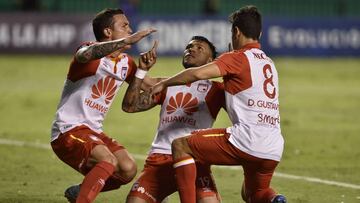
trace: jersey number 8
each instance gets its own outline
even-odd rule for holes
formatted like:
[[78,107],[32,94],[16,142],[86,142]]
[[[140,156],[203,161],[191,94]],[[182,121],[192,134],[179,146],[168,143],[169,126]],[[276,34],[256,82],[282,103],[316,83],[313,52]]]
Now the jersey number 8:
[[[263,84],[263,89],[266,96],[271,99],[275,98],[276,92],[276,88],[273,82],[273,75],[271,67],[269,64],[266,64],[263,68],[263,74],[265,78],[265,80]],[[272,89],[272,92],[269,91],[269,89]]]

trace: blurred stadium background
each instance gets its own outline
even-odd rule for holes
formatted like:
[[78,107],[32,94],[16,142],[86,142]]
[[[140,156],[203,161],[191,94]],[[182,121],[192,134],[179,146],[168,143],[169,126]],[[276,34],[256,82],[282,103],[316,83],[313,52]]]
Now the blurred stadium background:
[[137,45],[132,52],[143,51],[150,47],[152,38],[159,38],[162,42],[159,51],[159,55],[177,55],[182,52],[184,44],[194,34],[203,34],[216,44],[220,51],[226,51],[230,37],[230,29],[227,20],[227,16],[241,6],[249,4],[257,5],[264,16],[264,30],[262,38],[263,49],[272,55],[283,56],[360,56],[360,50],[360,11],[360,2],[356,0],[306,0],[302,1],[292,0],[268,0],[264,1],[258,0],[253,1],[243,0],[186,0],[178,1],[156,0],[62,0],[15,0],[9,1],[1,0],[0,5],[0,53],[71,53],[74,48],[80,41],[93,40],[91,25],[91,19],[97,11],[107,7],[122,7],[129,18],[135,31],[148,26],[155,27],[159,30],[157,34]]
[[[135,46],[129,52],[135,56],[151,47],[153,39],[160,39],[158,64],[149,74],[166,76],[179,72],[182,52],[191,35],[204,35],[214,42],[220,53],[227,50],[230,39],[230,25],[227,20],[228,14],[245,5],[254,4],[262,11],[264,23],[261,43],[267,54],[275,60],[280,76],[280,90],[282,129],[286,142],[284,155],[273,181],[274,188],[288,196],[290,203],[332,202],[345,203],[360,203],[360,115],[360,0],[181,0],[177,1],[165,0],[0,0],[0,154],[3,160],[0,169],[0,203],[27,202],[65,202],[62,193],[65,187],[81,180],[81,176],[59,161],[49,148],[49,131],[68,66],[75,48],[82,41],[92,40],[91,19],[98,11],[108,7],[120,7],[126,12],[134,31],[147,27],[157,28],[158,32]],[[121,111],[121,95],[118,95],[105,123],[105,131],[125,145],[135,155],[140,170],[157,126],[158,108],[139,114],[127,114]],[[214,168],[214,174],[221,194],[225,203],[239,202],[242,173],[236,168]],[[131,184],[117,191],[102,195],[97,202],[123,202]],[[226,115],[223,111],[214,125],[223,127],[230,124]],[[179,202],[175,194],[169,202]]]

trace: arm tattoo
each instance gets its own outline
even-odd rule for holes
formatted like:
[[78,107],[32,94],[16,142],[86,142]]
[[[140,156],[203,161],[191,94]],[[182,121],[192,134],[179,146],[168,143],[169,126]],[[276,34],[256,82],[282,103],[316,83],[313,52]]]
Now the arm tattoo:
[[106,42],[98,44],[96,44],[89,49],[91,57],[90,57],[91,59],[89,60],[97,59],[101,58],[110,54],[126,45],[123,41],[124,40],[115,40],[117,41]]
[[134,78],[127,88],[122,104],[122,109],[126,112],[132,113],[137,112],[148,110],[156,105],[155,101],[150,97],[150,92],[146,91],[140,93],[141,89],[142,80],[140,79]]
[[77,54],[77,60],[80,62],[85,63],[91,60],[99,59],[112,53],[118,50],[126,45],[123,38],[118,40],[106,42],[103,42],[91,45],[87,47],[82,50],[80,49]]

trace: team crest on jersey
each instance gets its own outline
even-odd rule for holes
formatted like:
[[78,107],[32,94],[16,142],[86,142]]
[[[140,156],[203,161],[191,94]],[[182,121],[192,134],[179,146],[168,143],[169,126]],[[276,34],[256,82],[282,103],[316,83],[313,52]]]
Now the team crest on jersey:
[[93,99],[96,99],[103,98],[106,104],[109,104],[112,100],[115,95],[115,94],[117,87],[116,82],[115,84],[115,79],[109,76],[106,77],[101,79],[98,82],[92,86],[92,93],[91,95]]
[[187,93],[185,94],[182,92],[176,94],[175,99],[172,95],[172,97],[170,97],[168,105],[166,107],[167,114],[169,114],[173,113],[179,109],[179,108],[183,110],[187,115],[191,115],[198,110],[198,100],[195,96],[195,98],[193,98],[191,93]]
[[204,93],[208,90],[209,86],[208,84],[200,83],[199,85],[198,83],[197,90],[198,91],[202,93]]
[[121,70],[121,79],[124,80],[126,79],[127,73],[127,69],[129,68],[125,67],[122,67]]

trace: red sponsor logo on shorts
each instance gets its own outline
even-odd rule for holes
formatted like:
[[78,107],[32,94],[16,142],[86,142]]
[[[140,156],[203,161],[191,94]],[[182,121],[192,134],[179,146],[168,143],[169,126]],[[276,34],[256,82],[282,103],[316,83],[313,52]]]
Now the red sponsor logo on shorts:
[[92,93],[91,95],[93,99],[96,99],[103,98],[106,104],[109,104],[113,98],[114,98],[117,87],[117,86],[115,83],[115,79],[109,76],[106,77],[101,79],[98,82],[92,86]]
[[169,100],[169,102],[167,106],[166,107],[167,114],[171,114],[177,111],[177,109],[182,109],[187,115],[191,115],[198,110],[198,99],[195,97],[194,99],[190,93],[186,93],[185,96],[183,92],[181,92],[176,94],[175,98],[172,96]]

